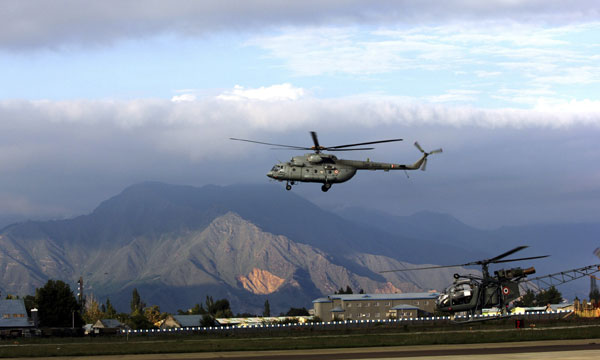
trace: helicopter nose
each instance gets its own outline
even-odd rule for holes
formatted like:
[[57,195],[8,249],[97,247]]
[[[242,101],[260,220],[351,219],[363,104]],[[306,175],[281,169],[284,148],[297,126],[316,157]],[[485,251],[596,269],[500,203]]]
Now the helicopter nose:
[[269,171],[266,175],[268,176],[266,177],[273,178],[273,171]]

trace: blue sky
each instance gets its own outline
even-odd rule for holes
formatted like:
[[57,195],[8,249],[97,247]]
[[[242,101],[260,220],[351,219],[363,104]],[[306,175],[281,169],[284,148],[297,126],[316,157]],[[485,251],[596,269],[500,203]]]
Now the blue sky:
[[405,145],[385,145],[370,153],[356,153],[356,157],[410,163],[418,154],[410,144],[417,139],[427,148],[443,147],[446,152],[433,160],[425,174],[362,174],[324,196],[316,186],[304,185],[295,190],[324,207],[368,206],[403,215],[425,209],[449,213],[472,225],[486,227],[539,222],[597,221],[600,208],[600,150],[597,146],[600,130],[600,7],[595,1],[466,1],[361,1],[297,2],[224,0],[218,3],[181,0],[166,2],[124,0],[87,3],[69,0],[49,1],[7,1],[0,17],[4,30],[0,36],[0,216],[61,217],[88,212],[104,199],[137,181],[154,180],[193,185],[267,182],[264,175],[274,162],[295,156],[247,144],[231,144],[229,136],[306,146],[310,130],[318,130],[323,142],[331,145],[400,136],[406,139]]
[[400,96],[431,103],[466,104],[489,108],[506,107],[533,108],[551,103],[565,105],[588,101],[598,102],[600,76],[598,35],[600,31],[600,22],[558,25],[528,24],[488,20],[466,24],[433,25],[410,27],[364,25],[358,26],[285,27],[265,33],[220,32],[194,37],[172,34],[164,34],[138,39],[123,38],[103,45],[67,44],[49,49],[44,48],[2,52],[0,66],[6,71],[0,96],[5,99],[103,99],[170,98],[187,90],[198,97],[211,96],[231,89],[236,85],[248,88],[259,88],[288,83],[319,99],[361,95]]

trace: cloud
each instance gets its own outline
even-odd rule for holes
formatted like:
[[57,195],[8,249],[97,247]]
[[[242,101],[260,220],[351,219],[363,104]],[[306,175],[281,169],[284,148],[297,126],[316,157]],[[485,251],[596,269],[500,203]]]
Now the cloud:
[[192,185],[266,182],[265,172],[275,161],[289,158],[291,152],[272,152],[266,146],[229,141],[231,137],[302,146],[310,145],[309,130],[318,131],[322,144],[333,145],[398,137],[404,138],[408,144],[381,146],[371,153],[340,154],[360,159],[368,156],[379,161],[413,162],[420,155],[409,143],[417,140],[426,148],[444,147],[444,152],[430,162],[427,173],[411,174],[409,181],[399,174],[363,173],[347,184],[341,185],[324,200],[318,186],[299,186],[296,190],[329,206],[352,200],[355,205],[378,206],[383,210],[405,213],[426,209],[448,212],[476,224],[500,224],[560,218],[563,198],[568,204],[569,219],[589,219],[597,213],[597,204],[584,194],[598,192],[598,171],[591,165],[600,161],[600,150],[595,147],[600,129],[600,110],[597,102],[566,103],[564,108],[516,109],[480,109],[467,106],[419,103],[406,98],[355,96],[335,99],[301,98],[294,101],[284,100],[263,101],[248,99],[229,101],[209,97],[190,102],[149,99],[122,101],[97,100],[57,101],[0,101],[0,133],[5,135],[0,145],[0,214],[20,213],[53,216],[82,214],[134,182],[153,180]]
[[266,87],[262,87],[253,89],[247,89],[237,84],[232,91],[227,91],[217,96],[218,99],[230,101],[249,100],[270,101],[297,100],[306,96],[306,91],[303,89],[294,87],[288,83],[278,85],[274,85]]
[[597,19],[599,11],[596,1],[582,0],[577,1],[545,0],[519,1],[490,0],[483,3],[469,0],[437,1],[430,0],[416,1],[404,0],[376,2],[363,0],[330,0],[325,3],[315,0],[307,0],[300,2],[283,2],[276,0],[250,1],[223,0],[218,2],[184,0],[162,1],[140,0],[108,0],[96,2],[83,2],[75,0],[57,0],[49,2],[42,0],[22,1],[14,0],[5,2],[0,17],[3,28],[0,38],[0,48],[18,50],[45,48],[55,48],[66,45],[93,46],[101,45],[124,39],[139,39],[162,34],[175,33],[187,36],[201,36],[218,31],[259,31],[266,28],[285,26],[309,26],[366,24],[370,25],[434,23],[488,19],[504,20],[508,19],[528,23],[571,23]]
[[450,90],[446,93],[441,95],[427,97],[426,99],[430,102],[436,103],[455,102],[472,102],[476,100],[477,96],[480,92],[472,90],[460,90]]
[[184,102],[195,101],[196,99],[196,95],[194,94],[183,94],[179,95],[176,95],[171,98],[171,101],[174,102]]

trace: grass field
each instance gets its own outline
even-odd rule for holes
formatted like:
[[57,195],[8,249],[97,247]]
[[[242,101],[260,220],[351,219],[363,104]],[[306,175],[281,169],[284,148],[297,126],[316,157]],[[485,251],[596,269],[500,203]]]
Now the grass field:
[[513,329],[514,323],[484,323],[473,325],[396,327],[392,326],[376,326],[358,329],[340,329],[324,331],[315,331],[309,328],[281,331],[267,331],[259,333],[227,332],[219,334],[195,334],[161,335],[127,337],[123,336],[87,338],[31,338],[0,342],[0,357],[82,356],[103,355],[202,352],[264,350],[280,350],[385,346],[444,344],[484,343],[528,341],[600,338],[600,322],[595,321],[538,323],[534,328]]

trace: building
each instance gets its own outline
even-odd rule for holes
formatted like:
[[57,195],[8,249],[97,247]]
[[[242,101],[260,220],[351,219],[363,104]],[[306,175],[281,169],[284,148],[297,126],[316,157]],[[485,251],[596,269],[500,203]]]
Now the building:
[[217,318],[216,321],[219,325],[226,326],[234,326],[243,327],[256,326],[277,324],[290,323],[296,323],[303,324],[313,320],[313,316],[282,316],[280,317],[256,317],[234,318]]
[[341,320],[375,320],[391,318],[407,318],[425,316],[435,311],[435,302],[439,294],[434,292],[428,293],[377,294],[347,294],[331,295],[313,300],[314,314],[324,321]]
[[34,327],[32,322],[30,322],[27,313],[23,299],[8,299],[4,300],[0,300],[0,335],[5,336],[20,336],[26,329],[27,331]]
[[130,328],[116,319],[99,319],[92,327],[92,329],[95,334],[115,334],[122,330],[126,330]]
[[203,315],[168,315],[165,319],[160,326],[161,329],[176,328],[192,327],[196,327],[201,326],[201,322]]

